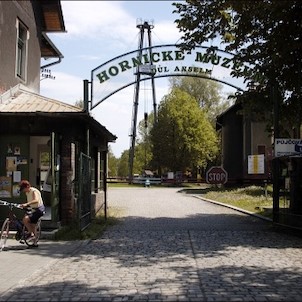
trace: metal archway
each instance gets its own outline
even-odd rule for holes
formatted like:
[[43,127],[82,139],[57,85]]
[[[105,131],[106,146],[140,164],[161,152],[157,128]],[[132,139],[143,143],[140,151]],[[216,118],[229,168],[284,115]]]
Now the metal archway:
[[90,104],[89,109],[91,110],[116,93],[136,83],[134,77],[137,73],[141,74],[140,81],[144,81],[159,78],[175,76],[190,76],[204,78],[216,81],[242,91],[245,85],[242,78],[233,78],[230,72],[239,70],[247,75],[252,73],[252,67],[247,65],[240,64],[234,60],[234,54],[218,49],[213,50],[211,47],[201,46],[197,46],[194,51],[186,53],[180,49],[180,45],[176,44],[166,44],[147,47],[131,51],[118,56],[100,65],[91,71],[90,92],[91,100],[86,100]]
[[[101,103],[116,93],[132,85],[136,84],[136,99],[138,99],[139,82],[151,80],[153,85],[154,113],[156,112],[156,107],[154,83],[154,79],[167,77],[182,76],[197,77],[215,81],[234,88],[239,91],[245,91],[239,86],[244,86],[244,82],[242,78],[238,79],[234,79],[231,74],[234,71],[239,71],[245,75],[250,75],[252,71],[251,67],[243,64],[239,64],[235,59],[234,54],[215,48],[203,46],[198,46],[189,52],[182,51],[179,44],[171,44],[151,46],[151,33],[150,26],[146,22],[139,26],[141,32],[139,49],[128,52],[118,56],[100,65],[91,71],[91,98],[89,101],[88,92],[88,80],[84,80],[84,104],[87,111],[95,108]],[[136,132],[136,113],[132,128],[132,141],[129,153],[129,179],[132,180],[132,174],[134,155],[134,148]],[[143,47],[144,31],[147,30],[149,43],[149,47]],[[137,112],[138,102],[134,101],[134,113]],[[129,82],[129,77],[133,80]],[[233,84],[234,80],[237,83]]]

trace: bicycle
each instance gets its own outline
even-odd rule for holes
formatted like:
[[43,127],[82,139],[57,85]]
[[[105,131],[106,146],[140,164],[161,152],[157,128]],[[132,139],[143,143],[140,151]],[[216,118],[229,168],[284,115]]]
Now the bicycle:
[[27,230],[21,219],[18,219],[14,212],[13,213],[13,208],[23,209],[28,215],[31,211],[31,207],[23,208],[20,204],[7,202],[7,201],[0,200],[0,205],[8,206],[9,211],[7,217],[4,221],[2,225],[1,231],[0,246],[1,251],[5,249],[7,240],[9,237],[10,233],[13,229],[13,226],[16,231],[15,238],[18,241],[23,244],[25,243],[29,248],[39,241],[41,234],[41,217],[36,224],[36,240],[32,240],[31,235]]

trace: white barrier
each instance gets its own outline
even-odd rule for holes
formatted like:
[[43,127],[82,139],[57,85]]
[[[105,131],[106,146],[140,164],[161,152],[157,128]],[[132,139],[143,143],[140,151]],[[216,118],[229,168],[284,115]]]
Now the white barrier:
[[133,178],[133,184],[145,184],[146,180],[148,179],[150,181],[150,185],[155,184],[161,184],[162,182],[161,178],[157,178],[141,177],[137,177]]

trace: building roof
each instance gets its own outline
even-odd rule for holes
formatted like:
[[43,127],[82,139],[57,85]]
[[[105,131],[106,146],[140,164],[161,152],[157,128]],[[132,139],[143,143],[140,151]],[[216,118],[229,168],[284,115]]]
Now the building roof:
[[42,14],[44,20],[42,30],[48,32],[66,32],[65,27],[60,0],[40,0],[39,2],[41,6]]
[[60,51],[58,50],[54,44],[49,38],[46,34],[47,33],[42,33],[41,40],[40,48],[41,50],[41,57],[45,58],[62,58],[64,57]]
[[222,113],[216,117],[216,131],[221,129],[222,127],[223,120],[225,116],[235,111],[236,112],[242,108],[242,105],[238,103],[235,103],[227,109]]
[[38,2],[40,5],[42,20],[42,26],[41,31],[42,29],[41,46],[41,56],[45,58],[57,57],[62,58],[64,57],[59,50],[55,46],[49,38],[47,37],[46,32],[66,32],[60,0],[41,0]]
[[109,142],[113,142],[118,138],[113,134],[81,108],[52,99],[45,97],[30,91],[23,85],[20,84],[0,96],[0,116],[22,117],[26,116],[28,117],[33,116],[46,117],[54,120],[54,124],[56,118],[71,118],[84,121],[95,131],[104,134]]
[[52,99],[48,98],[32,92],[28,90],[22,85],[18,85],[13,89],[8,91],[1,96],[0,97],[0,112],[8,112],[12,113],[23,112],[44,112],[48,113],[63,112],[82,112],[84,109],[71,105]]
[[43,18],[42,23],[42,31],[47,32],[66,32],[65,27],[62,10],[61,4],[61,0],[41,0],[38,2],[40,5],[41,13]]

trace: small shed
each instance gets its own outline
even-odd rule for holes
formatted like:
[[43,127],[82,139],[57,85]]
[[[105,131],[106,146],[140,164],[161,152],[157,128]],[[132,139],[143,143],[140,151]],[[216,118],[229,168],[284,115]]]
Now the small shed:
[[[216,130],[221,132],[221,164],[228,174],[228,184],[261,183],[269,179],[271,174],[272,148],[272,140],[270,134],[266,129],[266,122],[253,121],[249,116],[242,114],[242,104],[235,104],[216,118]],[[254,159],[263,159],[263,169],[256,171],[249,171],[249,160]]]
[[51,175],[50,196],[48,207],[50,212],[49,226],[66,225],[77,219],[82,229],[86,226],[94,215],[106,206],[106,187],[108,142],[115,142],[117,137],[109,131],[81,108],[51,99],[30,91],[25,87],[19,84],[13,89],[2,95],[0,99],[0,177],[7,180],[8,185],[6,189],[6,200],[21,202],[24,197],[17,191],[17,186],[20,179],[28,179],[33,186],[43,190],[43,184],[48,171]]

